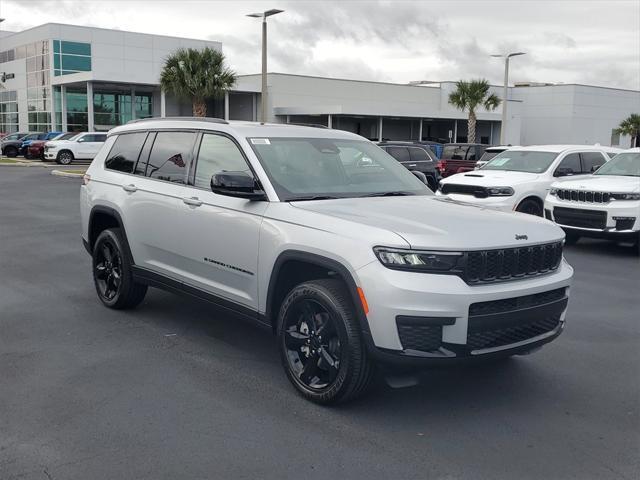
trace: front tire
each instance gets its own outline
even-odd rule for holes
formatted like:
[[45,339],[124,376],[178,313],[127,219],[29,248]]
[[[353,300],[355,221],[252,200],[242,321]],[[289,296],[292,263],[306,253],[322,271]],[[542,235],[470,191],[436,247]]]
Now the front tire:
[[519,212],[537,216],[542,217],[543,215],[543,209],[540,203],[532,198],[524,199],[515,210]]
[[14,158],[18,156],[18,151],[15,147],[12,146],[6,147],[3,153],[5,155],[10,158]]
[[92,261],[94,284],[99,298],[105,306],[115,309],[132,309],[141,303],[147,293],[147,286],[134,281],[131,268],[132,264],[126,248],[126,241],[120,228],[113,228],[102,231],[95,242],[92,253],[93,261]]
[[69,151],[61,151],[57,156],[56,161],[58,164],[65,165],[69,165],[73,162],[74,158],[73,154]]
[[318,404],[333,404],[354,399],[365,391],[372,381],[374,371],[361,335],[359,323],[355,316],[355,309],[347,293],[344,283],[335,279],[324,279],[306,282],[295,287],[286,297],[280,309],[278,320],[278,337],[282,363],[288,378],[301,395]]

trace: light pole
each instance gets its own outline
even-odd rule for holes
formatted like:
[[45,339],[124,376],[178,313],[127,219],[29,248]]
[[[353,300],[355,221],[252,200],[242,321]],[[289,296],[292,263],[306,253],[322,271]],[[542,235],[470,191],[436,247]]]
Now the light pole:
[[283,12],[283,10],[276,9],[272,9],[259,13],[254,13],[246,15],[249,17],[258,18],[262,18],[262,76],[261,99],[261,122],[265,123],[266,119],[267,97],[267,20],[266,22],[267,17]]
[[507,104],[509,63],[510,58],[512,57],[526,54],[526,52],[512,52],[514,53],[502,54],[494,54],[490,56],[500,58],[505,58],[505,71],[504,76],[503,97],[502,118],[500,134],[500,144],[503,145],[505,144],[505,140],[507,119]]

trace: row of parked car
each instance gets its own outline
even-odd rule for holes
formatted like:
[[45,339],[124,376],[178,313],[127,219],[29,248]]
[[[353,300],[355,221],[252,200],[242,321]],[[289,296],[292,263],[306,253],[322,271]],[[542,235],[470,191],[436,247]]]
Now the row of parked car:
[[19,156],[23,156],[28,159],[39,159],[45,161],[53,161],[65,165],[71,164],[75,160],[92,160],[96,155],[106,140],[107,134],[96,132],[16,132],[4,136],[0,142],[1,151],[3,155],[11,158]]

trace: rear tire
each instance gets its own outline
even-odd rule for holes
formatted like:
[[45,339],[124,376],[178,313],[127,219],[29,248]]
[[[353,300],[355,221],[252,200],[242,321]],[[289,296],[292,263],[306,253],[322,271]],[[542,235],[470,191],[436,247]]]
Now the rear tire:
[[287,295],[282,304],[278,318],[278,340],[282,363],[288,378],[301,395],[315,403],[324,404],[334,404],[351,400],[365,392],[374,377],[374,369],[361,335],[359,323],[355,315],[355,310],[344,283],[336,279],[323,279],[306,282],[297,286]]
[[131,268],[132,264],[121,228],[112,228],[102,231],[96,240],[92,253],[92,263],[95,288],[99,298],[105,306],[115,309],[127,309],[134,308],[142,302],[147,292],[147,286],[134,281]]
[[531,198],[528,198],[524,200],[517,206],[516,211],[541,217],[543,216],[543,208],[539,202]]

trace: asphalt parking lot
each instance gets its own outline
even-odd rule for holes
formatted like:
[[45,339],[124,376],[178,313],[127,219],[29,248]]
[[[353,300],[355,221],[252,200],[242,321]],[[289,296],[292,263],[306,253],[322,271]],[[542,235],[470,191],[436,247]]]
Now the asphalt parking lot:
[[536,354],[503,362],[425,372],[420,386],[393,390],[380,381],[366,398],[334,409],[310,404],[295,393],[281,369],[274,339],[267,332],[214,311],[208,305],[152,289],[140,309],[124,313],[102,307],[93,290],[89,258],[81,245],[78,206],[79,180],[51,176],[47,169],[2,167],[0,171],[0,479],[92,479],[316,478],[569,479],[640,479],[640,261],[629,247],[585,240],[565,252],[576,273],[565,334]]

